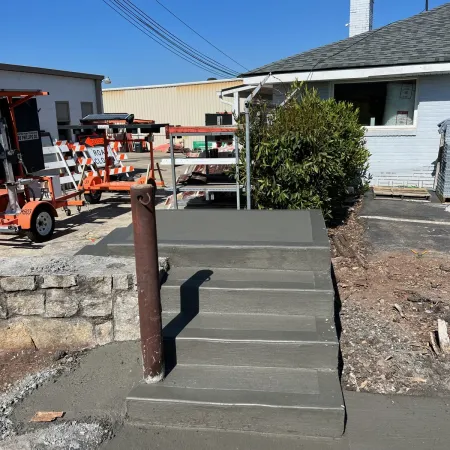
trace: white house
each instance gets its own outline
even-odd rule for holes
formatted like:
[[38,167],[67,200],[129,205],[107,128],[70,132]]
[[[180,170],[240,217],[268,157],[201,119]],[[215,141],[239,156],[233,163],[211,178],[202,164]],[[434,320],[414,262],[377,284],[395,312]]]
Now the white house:
[[54,138],[65,139],[69,137],[67,130],[58,130],[58,125],[77,124],[82,117],[91,113],[103,113],[101,82],[105,78],[101,75],[97,75],[42,68],[4,64],[0,64],[0,90],[6,90],[10,89],[19,90],[35,89],[49,92],[49,96],[36,97],[39,113],[40,129],[50,132]]
[[440,139],[437,124],[450,116],[450,3],[434,9],[372,31],[373,0],[351,0],[350,17],[350,38],[277,61],[243,74],[244,85],[256,85],[271,74],[264,86],[266,92],[271,89],[273,101],[278,102],[287,85],[295,80],[305,81],[311,86],[315,87],[323,98],[331,97],[352,102],[360,108],[360,122],[366,129],[367,145],[372,155],[370,161],[370,171],[373,185],[414,186],[433,188],[435,165],[438,154]]

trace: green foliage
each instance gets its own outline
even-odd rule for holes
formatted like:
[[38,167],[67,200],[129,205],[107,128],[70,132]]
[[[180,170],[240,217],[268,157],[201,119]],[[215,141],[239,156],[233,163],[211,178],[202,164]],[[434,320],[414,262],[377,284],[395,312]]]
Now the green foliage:
[[[250,108],[251,137],[251,158],[252,202],[255,207],[261,209],[301,209],[320,208],[326,217],[332,217],[334,212],[338,210],[347,196],[347,188],[352,185],[358,192],[364,189],[368,180],[368,161],[370,154],[365,147],[364,130],[358,122],[358,112],[350,103],[338,102],[333,99],[321,100],[317,92],[295,82],[285,104],[270,110],[265,102],[255,101]],[[245,151],[241,151],[240,179],[245,181]],[[240,143],[245,147],[245,128],[241,127],[239,134]],[[240,117],[240,123],[245,125],[245,117]]]

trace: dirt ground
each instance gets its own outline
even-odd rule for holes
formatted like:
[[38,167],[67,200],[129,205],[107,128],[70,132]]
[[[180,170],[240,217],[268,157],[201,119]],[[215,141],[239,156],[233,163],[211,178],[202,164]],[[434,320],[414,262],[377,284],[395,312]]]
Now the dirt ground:
[[53,356],[53,352],[29,350],[23,350],[18,352],[10,352],[0,351],[0,378],[1,382],[0,387],[0,392],[6,392],[12,385],[26,376],[26,375],[37,372],[52,365],[54,361]]
[[13,385],[27,376],[37,373],[43,370],[49,370],[55,368],[59,368],[63,365],[67,364],[72,365],[77,362],[78,356],[83,352],[70,352],[62,350],[51,350],[47,349],[41,350],[33,350],[27,349],[19,351],[0,351],[0,394],[9,390]]
[[448,395],[450,391],[450,355],[441,352],[436,334],[438,318],[450,322],[450,259],[447,254],[406,249],[402,251],[378,251],[367,241],[366,224],[363,219],[358,219],[359,204],[345,225],[329,230],[333,251],[333,263],[341,304],[341,344],[343,360],[343,385],[346,389],[376,393],[420,394],[429,395]]

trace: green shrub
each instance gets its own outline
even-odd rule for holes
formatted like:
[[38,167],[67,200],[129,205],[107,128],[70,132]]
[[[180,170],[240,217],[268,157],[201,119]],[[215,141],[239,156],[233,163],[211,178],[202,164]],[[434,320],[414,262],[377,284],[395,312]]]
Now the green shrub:
[[[331,217],[340,208],[347,195],[347,187],[352,186],[358,191],[362,191],[367,184],[369,151],[365,148],[364,130],[358,122],[358,111],[349,103],[320,99],[316,90],[307,89],[304,85],[294,83],[285,105],[270,109],[265,102],[256,100],[252,105],[250,111],[251,135],[251,159],[252,205],[259,209],[303,209],[320,208],[326,217]],[[241,153],[240,176],[245,182],[245,128],[239,130],[239,139],[244,148]],[[240,123],[245,123],[245,117],[240,117]]]

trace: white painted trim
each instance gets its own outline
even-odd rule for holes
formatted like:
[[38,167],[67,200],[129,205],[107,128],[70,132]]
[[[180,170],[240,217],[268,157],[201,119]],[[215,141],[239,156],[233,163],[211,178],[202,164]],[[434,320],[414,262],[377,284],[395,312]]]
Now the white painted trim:
[[413,219],[395,218],[383,216],[374,216],[366,215],[368,216],[362,215],[364,216],[360,216],[360,218],[373,220],[378,220],[396,222],[413,223],[417,224],[438,225],[450,226],[450,222],[442,221],[436,221],[417,219]]
[[256,85],[258,84],[251,84],[253,85],[248,85],[240,86],[233,88],[227,88],[221,91],[217,91],[218,96],[231,96],[238,92],[251,90],[258,86]]
[[[279,74],[273,75],[267,80],[267,84],[277,83],[279,82],[288,83],[296,80],[301,81],[318,81],[364,79],[375,77],[395,76],[399,77],[404,76],[411,76],[423,74],[429,74],[450,73],[450,63],[439,63],[435,64],[419,64],[363,68],[346,69],[326,70],[298,72]],[[243,78],[244,84],[256,84],[262,81],[268,75],[261,75],[257,76]]]
[[129,87],[124,87],[104,89],[103,88],[102,92],[114,91],[131,90],[144,89],[163,88],[183,86],[193,85],[212,84],[216,83],[237,82],[244,80],[241,78],[234,78],[232,79],[208,80],[202,81],[188,82],[168,84],[152,85],[137,86]]

